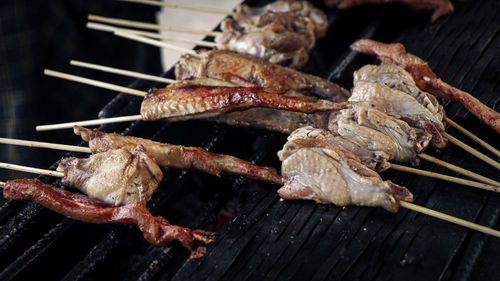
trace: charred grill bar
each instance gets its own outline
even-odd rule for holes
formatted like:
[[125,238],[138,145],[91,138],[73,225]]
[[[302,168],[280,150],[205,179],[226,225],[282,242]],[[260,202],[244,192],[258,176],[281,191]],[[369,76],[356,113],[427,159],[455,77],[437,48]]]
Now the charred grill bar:
[[[216,241],[208,247],[206,256],[198,260],[188,260],[189,252],[177,243],[157,249],[143,240],[141,233],[132,227],[113,225],[94,225],[67,219],[34,203],[1,199],[0,218],[0,280],[33,279],[42,273],[52,279],[77,280],[290,280],[308,279],[419,280],[496,280],[500,260],[496,252],[500,245],[500,240],[405,210],[393,214],[381,209],[349,206],[345,208],[305,201],[279,201],[275,185],[234,177],[216,177],[195,171],[184,172],[169,168],[147,207],[153,215],[160,215],[180,226],[217,231]],[[357,39],[367,37],[386,42],[402,41],[408,51],[430,62],[430,66],[437,74],[446,69],[443,80],[471,93],[498,112],[498,72],[500,68],[497,51],[500,47],[499,6],[492,2],[463,1],[455,3],[455,12],[430,26],[426,14],[415,13],[398,4],[362,7],[339,11],[332,9],[327,10],[329,25],[327,34],[312,50],[306,72],[326,77],[334,77],[343,87],[352,87],[352,72],[367,63],[377,63],[376,59],[352,52],[348,46]],[[124,124],[105,125],[100,130],[107,132],[118,132],[168,143],[202,147],[210,151],[232,155],[261,164],[280,167],[276,154],[286,141],[286,137],[261,130],[245,130],[202,121],[171,123],[138,121],[130,125]],[[500,199],[497,195],[435,180],[392,171],[383,173],[382,178],[408,187],[415,197],[416,203],[499,229]],[[442,101],[446,114],[494,145],[499,143],[498,135],[466,111],[460,104]],[[499,181],[498,172],[450,144],[443,152],[431,151],[440,158]],[[102,117],[136,114],[140,110],[141,98],[119,95],[102,110]],[[447,171],[422,161],[423,168],[442,173]],[[246,1],[251,6],[262,5],[264,1]],[[143,83],[134,85],[143,88],[160,86]],[[59,181],[43,178],[43,182],[60,185]],[[324,7],[320,2],[314,2],[315,6]],[[165,76],[174,77],[169,71]]]

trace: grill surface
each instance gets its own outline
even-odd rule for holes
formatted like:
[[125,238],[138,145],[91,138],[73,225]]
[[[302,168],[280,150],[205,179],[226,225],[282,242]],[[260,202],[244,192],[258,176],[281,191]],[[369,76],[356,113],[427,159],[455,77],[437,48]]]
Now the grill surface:
[[[34,279],[42,274],[52,279],[84,280],[355,280],[499,280],[500,259],[494,249],[499,249],[500,239],[495,238],[403,209],[394,215],[381,209],[349,206],[344,209],[331,205],[321,205],[305,201],[280,201],[274,185],[245,180],[239,177],[215,177],[194,171],[183,172],[172,169],[167,172],[157,192],[148,205],[151,213],[168,218],[172,223],[194,228],[217,230],[216,242],[209,246],[206,256],[197,260],[188,260],[189,253],[176,243],[159,249],[146,243],[136,228],[119,225],[93,225],[65,218],[33,203],[0,200],[0,280]],[[328,78],[347,87],[352,85],[352,71],[367,63],[376,63],[373,58],[353,53],[347,46],[358,38],[371,38],[387,42],[401,41],[413,53],[428,61],[435,72],[442,73],[445,81],[473,94],[489,106],[499,111],[500,65],[498,54],[500,47],[500,4],[496,1],[464,1],[455,3],[455,11],[449,16],[430,25],[428,14],[412,12],[398,4],[372,5],[341,11],[328,8],[329,27],[327,36],[317,42],[305,71]],[[100,127],[105,131],[113,131],[175,144],[201,146],[213,152],[226,153],[262,164],[280,167],[275,153],[284,143],[287,137],[260,130],[233,128],[201,121],[173,123],[139,121],[132,124],[117,124]],[[499,229],[500,195],[400,172],[383,172],[382,177],[408,187],[414,193],[417,204]],[[451,144],[444,151],[426,151],[444,160],[497,180],[499,176],[496,170]],[[492,144],[498,145],[500,137],[457,104],[444,102],[447,115]],[[121,93],[100,111],[101,118],[138,113],[141,100]],[[453,175],[442,168],[423,162],[422,169]],[[139,81],[130,86],[140,89],[161,86]],[[471,144],[467,138],[450,129],[450,133]],[[50,178],[41,178],[45,183],[61,184]],[[252,5],[262,5],[266,1],[246,1]],[[165,76],[174,77],[171,70]],[[323,9],[322,3],[313,3]]]

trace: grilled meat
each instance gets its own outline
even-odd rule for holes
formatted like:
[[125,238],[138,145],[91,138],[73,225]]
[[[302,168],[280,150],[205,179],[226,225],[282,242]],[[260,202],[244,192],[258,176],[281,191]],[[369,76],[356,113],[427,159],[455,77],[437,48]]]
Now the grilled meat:
[[388,162],[389,158],[389,155],[383,151],[373,151],[359,145],[331,132],[324,129],[320,129],[310,126],[306,126],[293,131],[287,139],[289,148],[294,144],[298,147],[304,148],[305,147],[332,148],[341,149],[345,154],[350,153],[357,156],[363,164],[369,168],[378,172],[388,169],[390,165]]
[[294,1],[286,0],[284,1],[276,1],[262,7],[252,7],[243,4],[238,6],[235,15],[232,17],[237,21],[239,25],[248,30],[255,26],[260,27],[279,21],[276,17],[284,14],[290,18],[286,21],[292,21],[298,19],[299,17],[307,19],[313,24],[315,38],[320,38],[325,36],[327,28],[327,17],[322,11],[306,1]]
[[331,111],[346,108],[347,103],[336,103],[328,100],[316,99],[305,97],[289,96],[267,92],[259,87],[229,87],[189,85],[187,86],[173,84],[165,88],[149,92],[144,99],[141,106],[141,115],[144,120],[156,120],[166,118],[177,120],[190,119],[194,116],[201,118],[213,117],[227,112],[245,109],[252,107],[264,107],[309,113],[320,111]]
[[316,96],[336,102],[344,101],[351,95],[348,91],[341,87],[331,82],[313,75],[305,74],[296,70],[270,63],[266,61],[260,60],[250,55],[233,53],[228,51],[218,50],[202,51],[198,56],[194,56],[187,54],[182,56],[179,62],[175,67],[175,72],[177,80],[182,80],[206,77],[220,79],[225,79],[229,75],[233,77],[235,76],[261,87],[268,88],[277,88],[286,91],[295,91],[307,96]]
[[417,86],[422,89],[442,98],[461,103],[472,113],[492,128],[498,133],[500,133],[500,113],[499,113],[485,105],[468,93],[455,88],[444,82],[433,73],[430,69],[427,62],[412,54],[406,52],[405,47],[401,44],[397,43],[391,44],[387,44],[367,39],[362,39],[355,42],[351,45],[351,49],[360,52],[376,56],[381,60],[383,64],[394,64],[400,66],[409,72],[415,81]]
[[209,243],[213,242],[213,234],[202,230],[192,230],[182,227],[169,224],[169,221],[159,216],[154,217],[142,203],[135,203],[119,207],[114,206],[95,199],[90,198],[82,194],[75,194],[48,184],[43,183],[37,179],[21,179],[8,181],[4,187],[3,196],[8,199],[19,200],[31,200],[53,211],[77,220],[93,223],[118,223],[136,225],[142,232],[146,240],[154,246],[162,246],[175,240],[180,242],[183,246],[192,251],[192,257],[201,257],[205,251],[205,247],[198,247],[203,243]]
[[124,136],[117,134],[100,132],[96,129],[92,130],[77,126],[74,129],[75,134],[81,136],[83,140],[89,142],[89,147],[93,153],[102,153],[116,149],[125,149],[132,150],[138,145],[143,146],[146,153],[159,165],[165,168],[172,167],[185,170],[193,168],[210,174],[219,176],[222,172],[239,175],[251,178],[281,184],[282,181],[275,169],[268,167],[262,167],[232,156],[212,153],[197,147],[187,147],[158,142],[131,136]]
[[433,114],[439,120],[443,120],[445,113],[443,108],[436,99],[436,97],[418,88],[415,83],[412,76],[405,70],[397,65],[389,64],[382,65],[366,65],[354,72],[354,85],[361,81],[380,83],[392,88],[406,93],[413,97]]
[[74,187],[85,193],[91,198],[97,198],[102,201],[116,206],[131,204],[138,202],[144,204],[149,200],[156,189],[163,176],[160,168],[153,159],[143,152],[142,147],[136,145],[133,149],[119,149],[109,150],[103,153],[95,154],[86,159],[71,157],[61,159],[57,170],[65,172],[61,183],[69,186]]
[[411,201],[414,197],[405,187],[399,186],[389,181],[383,181],[377,173],[361,164],[360,160],[353,155],[332,147],[328,148],[308,147],[301,148],[294,144],[290,145],[288,141],[278,155],[282,163],[282,172],[285,182],[284,186],[277,191],[283,199],[306,199],[313,200],[319,203],[332,203],[339,206],[351,204],[366,206],[378,206],[395,213],[399,206],[399,200]]
[[[410,162],[415,165],[418,164],[418,159],[417,155],[426,149],[432,137],[431,135],[420,129],[411,127],[405,122],[390,116],[380,111],[373,109],[367,109],[363,107],[359,107],[355,109],[346,110],[342,111],[343,117],[355,121],[358,125],[376,130],[382,133],[390,138],[394,148],[393,150],[394,154],[389,154],[391,160],[398,162]],[[339,122],[339,130],[342,134],[343,129],[342,124],[344,122]],[[351,135],[350,138],[356,138],[356,135]],[[379,140],[375,139],[371,142],[376,142]]]
[[439,148],[446,147],[447,141],[442,135],[444,132],[444,125],[437,115],[432,114],[427,108],[422,105],[413,97],[405,93],[379,83],[368,82],[362,81],[358,81],[353,90],[352,95],[349,100],[357,102],[369,108],[376,109],[394,117],[399,118],[414,127],[422,129],[432,135],[432,144]]
[[273,14],[274,18],[281,19],[279,18],[291,19],[286,22],[282,20],[283,24],[278,20],[261,27],[256,27],[250,30],[246,30],[239,25],[237,21],[231,18],[225,19],[220,26],[223,32],[214,39],[217,44],[217,49],[222,50],[227,50],[239,53],[251,55],[260,59],[281,65],[295,68],[299,68],[305,65],[309,58],[308,53],[314,44],[315,40],[313,26],[311,22],[305,18],[299,17],[291,17],[284,14]]
[[435,21],[441,17],[448,14],[452,12],[454,8],[450,0],[324,0],[325,4],[328,6],[335,6],[340,9],[348,8],[364,4],[374,3],[378,3],[399,2],[404,4],[410,8],[416,10],[432,10],[433,12],[431,19],[431,23]]

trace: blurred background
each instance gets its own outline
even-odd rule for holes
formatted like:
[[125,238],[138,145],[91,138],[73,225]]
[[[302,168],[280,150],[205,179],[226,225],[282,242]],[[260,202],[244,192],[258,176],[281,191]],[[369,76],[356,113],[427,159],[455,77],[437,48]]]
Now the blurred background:
[[[125,86],[131,83],[136,79],[76,67],[68,64],[72,59],[157,75],[171,68],[182,53],[157,48],[114,36],[110,33],[85,28],[88,14],[92,14],[162,24],[179,27],[212,30],[225,16],[170,8],[165,8],[112,0],[55,0],[51,1],[33,0],[2,0],[0,6],[0,137],[15,138],[69,144],[78,144],[81,140],[69,130],[42,132],[35,132],[36,125],[57,123],[97,118],[100,109],[115,96],[115,92],[43,75],[44,68],[56,70]],[[0,162],[5,162],[41,168],[47,168],[67,153],[62,151],[7,145],[0,145]],[[230,10],[241,1],[231,0],[184,1],[178,0],[171,0],[172,3],[213,7]],[[0,181],[21,177],[34,177],[34,175],[0,169]],[[197,35],[178,33],[169,34],[186,38],[203,39],[204,35]],[[194,47],[184,43],[173,43],[188,48]]]

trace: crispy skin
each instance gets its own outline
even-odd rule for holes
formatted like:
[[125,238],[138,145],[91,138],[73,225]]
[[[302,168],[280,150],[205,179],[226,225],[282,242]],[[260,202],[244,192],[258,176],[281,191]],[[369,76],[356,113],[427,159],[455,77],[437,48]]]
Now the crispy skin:
[[498,133],[500,133],[500,114],[482,103],[470,94],[453,87],[444,82],[433,73],[426,62],[416,56],[406,52],[405,48],[401,43],[387,44],[367,39],[362,39],[355,42],[351,45],[351,49],[360,52],[376,56],[385,64],[395,64],[402,67],[411,74],[418,87],[439,97],[463,104],[468,110],[488,125]]
[[450,13],[454,10],[453,6],[450,0],[325,0],[325,4],[328,6],[335,6],[340,9],[348,8],[361,5],[363,4],[376,3],[376,4],[380,3],[399,2],[404,4],[410,8],[416,10],[432,10],[433,12],[431,19],[431,22],[434,22],[441,17],[446,15]]
[[229,112],[255,107],[266,107],[307,113],[311,113],[321,111],[330,111],[344,109],[347,105],[344,103],[336,103],[331,101],[320,99],[313,99],[308,97],[288,96],[267,92],[259,87],[232,87],[210,86],[191,85],[185,86],[173,85],[162,89],[149,92],[144,99],[141,106],[141,114],[144,120],[156,120],[166,118],[174,118],[174,120],[180,120],[186,117],[190,119],[195,116],[203,118],[216,116]]
[[276,170],[270,167],[262,167],[232,156],[220,154],[212,153],[198,147],[186,147],[182,146],[156,142],[150,140],[129,136],[123,136],[118,134],[101,132],[96,129],[92,130],[75,125],[74,130],[75,134],[80,135],[82,139],[88,142],[93,153],[99,153],[118,148],[133,149],[139,144],[143,146],[147,154],[152,158],[161,166],[167,168],[172,167],[185,170],[193,168],[210,174],[219,176],[223,172],[231,174],[241,175],[249,178],[281,184],[282,180]]
[[64,175],[62,183],[68,186],[75,187],[89,196],[117,206],[130,204],[138,202],[144,204],[148,201],[156,190],[163,176],[161,169],[154,160],[144,153],[142,147],[137,145],[128,149],[116,149],[105,151],[107,152],[92,155],[88,158],[80,158],[72,157],[64,158],[59,161],[58,171],[64,171]]
[[284,91],[288,91],[292,90],[308,96],[316,96],[331,100],[336,102],[345,101],[350,95],[349,91],[331,82],[316,76],[303,73],[293,69],[277,65],[254,57],[246,54],[239,54],[228,51],[220,50],[212,50],[210,51],[202,51],[199,56],[183,55],[175,67],[175,72],[177,80],[206,77],[224,79],[229,73],[233,76],[237,76],[258,86],[266,88],[278,88]]
[[118,223],[135,225],[141,230],[146,240],[153,245],[159,247],[169,243],[175,240],[191,251],[193,257],[201,257],[205,251],[205,247],[199,247],[200,244],[213,242],[213,234],[202,230],[192,230],[182,227],[169,224],[169,221],[159,216],[154,217],[143,204],[136,203],[120,207],[115,207],[98,200],[90,198],[82,194],[75,194],[48,184],[45,184],[37,179],[21,179],[8,181],[5,186],[3,194],[5,198],[17,200],[28,200],[33,201],[51,210],[74,219],[86,222],[95,223]]
[[285,181],[284,186],[278,190],[278,194],[285,199],[304,199],[313,200],[319,203],[332,203],[340,206],[352,204],[366,206],[379,206],[391,212],[396,212],[399,206],[399,199],[411,201],[414,197],[405,187],[399,186],[387,181],[383,181],[378,174],[362,165],[359,159],[352,155],[347,155],[341,150],[332,147],[328,148],[309,147],[301,148],[294,144],[288,147],[288,142],[278,154],[282,163],[282,171]]

